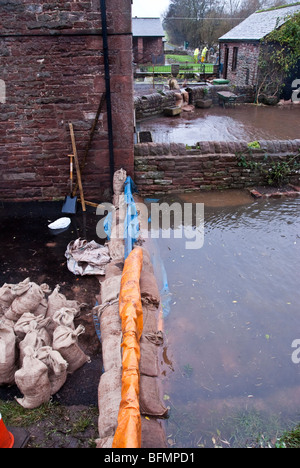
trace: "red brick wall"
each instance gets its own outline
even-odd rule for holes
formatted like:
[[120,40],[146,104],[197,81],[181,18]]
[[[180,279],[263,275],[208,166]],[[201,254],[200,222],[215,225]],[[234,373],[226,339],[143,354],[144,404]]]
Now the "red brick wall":
[[164,54],[164,49],[163,42],[161,37],[141,37],[133,39],[133,47],[134,59],[135,63],[139,64],[144,63],[152,63],[152,59]]
[[[105,85],[103,50],[101,27],[100,0],[44,2],[33,3],[27,0],[3,0],[0,7],[0,79],[6,83],[6,102],[0,104],[0,200],[48,200],[65,196],[68,190],[69,164],[68,156],[72,151],[68,122],[73,122],[79,156],[82,160],[94,119]],[[115,169],[125,168],[129,175],[133,175],[134,158],[133,151],[133,102],[132,67],[131,0],[107,0],[109,61],[111,75],[112,111]],[[107,115],[105,102],[83,175],[83,180],[86,198],[98,200],[109,197],[110,179]]]

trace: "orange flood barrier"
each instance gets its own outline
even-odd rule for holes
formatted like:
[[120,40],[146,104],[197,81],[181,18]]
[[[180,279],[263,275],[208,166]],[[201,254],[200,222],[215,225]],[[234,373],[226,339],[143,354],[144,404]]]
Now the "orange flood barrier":
[[139,374],[140,346],[139,342],[143,331],[143,314],[140,290],[140,278],[143,262],[143,252],[141,248],[137,247],[132,250],[125,261],[122,277],[119,300],[119,311],[122,322],[122,327],[123,341],[122,346],[123,350],[122,363],[122,391],[121,400],[118,417],[118,426],[113,441],[112,448],[141,448],[141,420],[139,402]]

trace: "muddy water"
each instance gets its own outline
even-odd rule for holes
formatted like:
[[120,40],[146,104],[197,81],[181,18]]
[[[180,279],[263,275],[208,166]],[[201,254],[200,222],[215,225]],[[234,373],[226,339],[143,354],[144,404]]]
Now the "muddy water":
[[300,105],[275,107],[248,105],[237,105],[239,106],[225,108],[221,107],[214,107],[210,109],[195,109],[193,113],[182,112],[181,116],[173,117],[159,117],[143,121],[138,124],[138,131],[152,131],[153,142],[162,143],[183,143],[189,145],[194,145],[199,141],[238,141],[240,140],[251,141],[262,139],[268,140],[279,139],[295,139],[299,138],[300,119]]
[[170,447],[248,446],[257,445],[259,438],[265,446],[269,440],[274,444],[277,436],[282,430],[288,428],[291,420],[295,423],[300,420],[300,364],[292,363],[293,341],[300,338],[299,322],[300,318],[299,258],[300,250],[300,199],[255,201],[243,192],[228,192],[213,194],[186,194],[159,199],[171,203],[204,203],[204,246],[197,250],[187,250],[185,239],[175,239],[172,232],[169,239],[163,239],[161,230],[159,238],[152,241],[152,249],[157,261],[157,275],[163,288],[162,264],[165,269],[169,290],[169,308],[164,321],[166,340],[162,361],[164,368],[164,397],[170,408],[170,417],[167,423],[167,434]]

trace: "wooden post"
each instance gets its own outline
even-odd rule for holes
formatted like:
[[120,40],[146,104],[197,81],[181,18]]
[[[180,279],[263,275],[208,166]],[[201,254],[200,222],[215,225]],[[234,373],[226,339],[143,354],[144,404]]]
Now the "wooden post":
[[82,207],[82,208],[84,212],[86,211],[86,207],[84,197],[82,182],[81,177],[81,173],[79,164],[77,151],[74,133],[73,127],[73,123],[69,123],[70,132],[71,136],[73,151],[77,175],[77,179],[79,188]]

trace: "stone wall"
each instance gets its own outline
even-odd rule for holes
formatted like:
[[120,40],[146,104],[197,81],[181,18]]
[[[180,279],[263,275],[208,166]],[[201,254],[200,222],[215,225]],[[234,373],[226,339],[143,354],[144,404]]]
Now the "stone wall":
[[[203,97],[203,90],[205,87],[208,91],[206,97],[212,100],[215,106],[219,105],[219,99],[217,93],[220,91],[230,91],[238,95],[237,103],[253,103],[255,98],[255,89],[251,86],[218,85],[214,85],[210,86],[195,86],[187,87],[189,94],[189,103],[195,105],[196,101]],[[175,106],[176,102],[174,91],[168,91],[163,94],[157,93],[134,97],[134,104],[137,120],[139,120],[154,116],[163,113],[164,108],[168,107]]]
[[[227,73],[227,78],[232,85],[243,86],[249,86],[247,85],[255,86],[257,78],[257,71],[260,48],[259,43],[249,43],[229,42],[225,44],[221,42],[220,47],[220,62],[224,65],[225,46],[227,46],[229,50]],[[236,69],[233,71],[233,52],[235,47],[238,47],[237,56]],[[225,77],[225,70],[223,67],[223,77]]]
[[[133,53],[134,63],[139,64],[156,63],[155,59],[164,55],[164,49],[162,37],[133,37]],[[164,65],[164,56],[160,64]]]
[[134,105],[136,113],[137,120],[139,120],[157,115],[163,112],[164,108],[168,107],[175,106],[176,100],[175,96],[175,92],[171,91],[167,91],[164,95],[159,93],[155,93],[142,96],[134,97]]
[[[135,145],[135,182],[141,195],[160,193],[173,193],[186,190],[208,190],[234,188],[239,189],[264,184],[266,179],[261,170],[250,167],[239,165],[240,157],[244,156],[246,160],[263,165],[264,170],[268,169],[272,161],[279,161],[284,160],[291,155],[299,155],[297,160],[300,165],[300,139],[291,141],[260,141],[261,149],[253,149],[250,153],[246,142],[200,142],[197,149],[188,149],[182,144],[158,144],[152,143]],[[300,179],[299,171],[293,173],[290,178],[290,183],[299,185]]]
[[[69,155],[72,151],[68,123],[73,122],[79,157],[83,157],[102,94],[106,91],[105,80],[100,1],[90,0],[81,3],[75,0],[49,2],[42,0],[37,3],[30,0],[2,0],[0,4],[1,12],[0,53],[0,79],[6,83],[6,101],[0,105],[0,200],[49,200],[67,195],[68,189],[69,167]],[[111,91],[115,169],[122,167],[132,176],[134,165],[133,128],[133,111],[131,9],[131,0],[108,0],[107,5],[108,41],[111,81]],[[105,102],[83,174],[84,189],[87,199],[101,200],[105,195],[109,196],[110,174],[107,113]]]
[[[234,85],[228,84],[230,85],[216,85],[208,86],[207,89],[208,91],[206,97],[208,99],[212,99],[213,105],[214,106],[220,105],[218,94],[216,93],[223,91],[230,91],[238,96],[236,103],[242,104],[243,103],[253,103],[255,98],[255,90],[253,86],[240,86]],[[190,100],[190,104],[195,105],[197,100],[203,98],[203,86],[194,87],[188,88]]]

